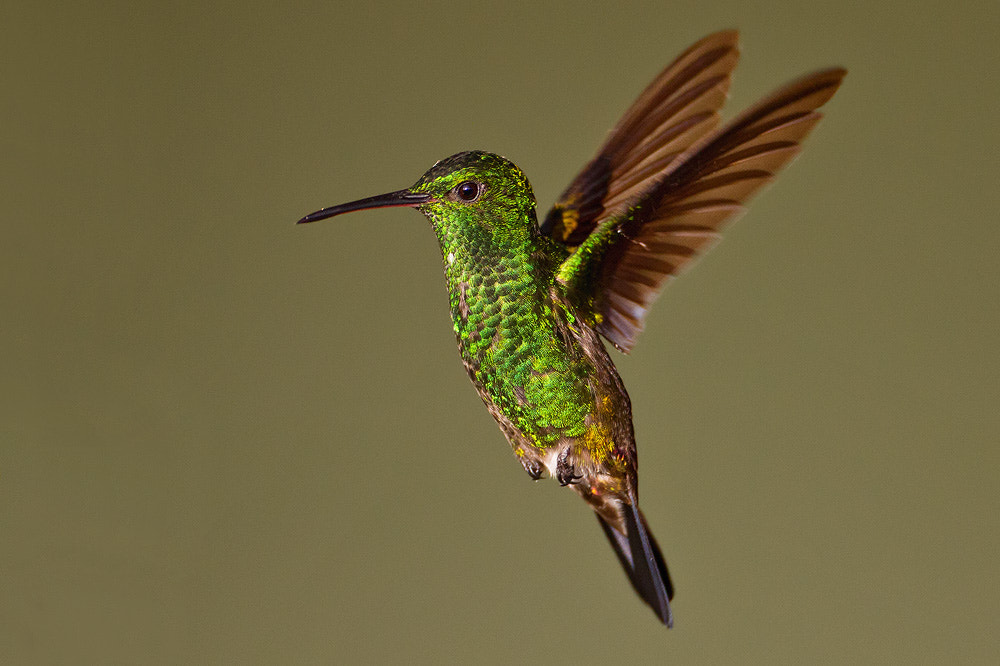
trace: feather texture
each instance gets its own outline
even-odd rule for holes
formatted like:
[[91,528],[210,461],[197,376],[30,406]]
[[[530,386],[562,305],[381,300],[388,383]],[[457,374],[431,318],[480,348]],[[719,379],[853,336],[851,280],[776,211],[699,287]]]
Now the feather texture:
[[730,30],[710,35],[693,45],[662,71],[625,113],[599,150],[597,155],[576,177],[563,193],[541,225],[542,232],[569,246],[576,246],[590,234],[607,212],[649,186],[692,144],[712,131],[719,123],[718,111],[725,101],[730,81],[730,74],[738,61],[737,32]]
[[[822,116],[817,110],[835,93],[846,71],[838,68],[817,72],[785,86],[746,111],[722,129],[699,139],[679,155],[655,149],[626,172],[616,171],[603,194],[600,212],[589,225],[605,237],[578,241],[602,246],[584,259],[570,257],[572,269],[564,279],[591,291],[576,300],[592,304],[592,313],[600,333],[620,350],[630,351],[642,329],[647,311],[667,281],[689,265],[718,239],[721,228],[744,210],[744,204],[799,152],[799,145]],[[570,244],[577,239],[577,229],[565,234],[565,242]],[[612,137],[615,146],[635,144],[617,139],[617,128]],[[621,164],[634,164],[633,151]],[[574,183],[594,168],[590,163]],[[551,224],[553,232],[569,227]],[[582,201],[595,195],[580,195]],[[639,141],[637,150],[647,144]]]

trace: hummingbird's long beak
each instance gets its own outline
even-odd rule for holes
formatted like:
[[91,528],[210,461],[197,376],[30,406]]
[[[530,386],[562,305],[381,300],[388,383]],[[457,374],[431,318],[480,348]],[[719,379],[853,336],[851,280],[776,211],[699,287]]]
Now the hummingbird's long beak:
[[359,210],[392,207],[414,207],[432,200],[431,194],[421,193],[413,193],[406,189],[394,192],[375,196],[347,203],[325,208],[305,216],[296,223],[300,224],[312,222],[329,218],[340,214]]

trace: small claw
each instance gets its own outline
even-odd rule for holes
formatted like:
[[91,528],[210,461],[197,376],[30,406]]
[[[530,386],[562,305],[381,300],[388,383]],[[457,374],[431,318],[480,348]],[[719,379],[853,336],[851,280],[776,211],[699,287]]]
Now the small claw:
[[522,464],[525,470],[531,478],[535,481],[542,479],[545,473],[545,468],[538,460],[522,460]]
[[571,474],[567,476],[559,476],[558,480],[561,486],[565,486],[578,483],[584,477],[581,475]]
[[577,474],[575,469],[568,459],[569,449],[567,448],[558,456],[556,473],[557,479],[561,486],[565,486],[578,483],[583,477]]

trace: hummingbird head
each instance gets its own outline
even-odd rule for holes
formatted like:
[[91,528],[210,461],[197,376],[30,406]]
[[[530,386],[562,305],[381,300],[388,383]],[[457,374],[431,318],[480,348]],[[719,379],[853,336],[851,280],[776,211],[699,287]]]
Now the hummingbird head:
[[457,154],[440,161],[427,171],[409,191],[413,193],[430,195],[430,199],[417,207],[436,225],[473,224],[490,228],[529,223],[535,226],[535,198],[530,184],[520,169],[504,157],[481,151],[470,151]]
[[352,211],[388,207],[410,207],[419,209],[432,223],[440,235],[447,235],[460,228],[477,228],[495,235],[531,233],[537,229],[534,194],[529,182],[520,169],[510,161],[498,155],[481,151],[469,151],[453,155],[436,163],[410,188],[323,209],[302,218],[298,223],[308,223]]

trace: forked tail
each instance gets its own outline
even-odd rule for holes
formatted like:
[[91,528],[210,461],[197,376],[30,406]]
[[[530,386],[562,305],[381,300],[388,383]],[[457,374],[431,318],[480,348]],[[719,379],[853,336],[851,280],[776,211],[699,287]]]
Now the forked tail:
[[626,533],[621,534],[605,521],[600,514],[596,514],[603,530],[615,551],[636,592],[654,611],[660,619],[668,628],[673,626],[673,617],[669,601],[673,598],[674,591],[665,561],[657,543],[649,530],[643,515],[634,502],[630,503],[622,503],[623,522]]

